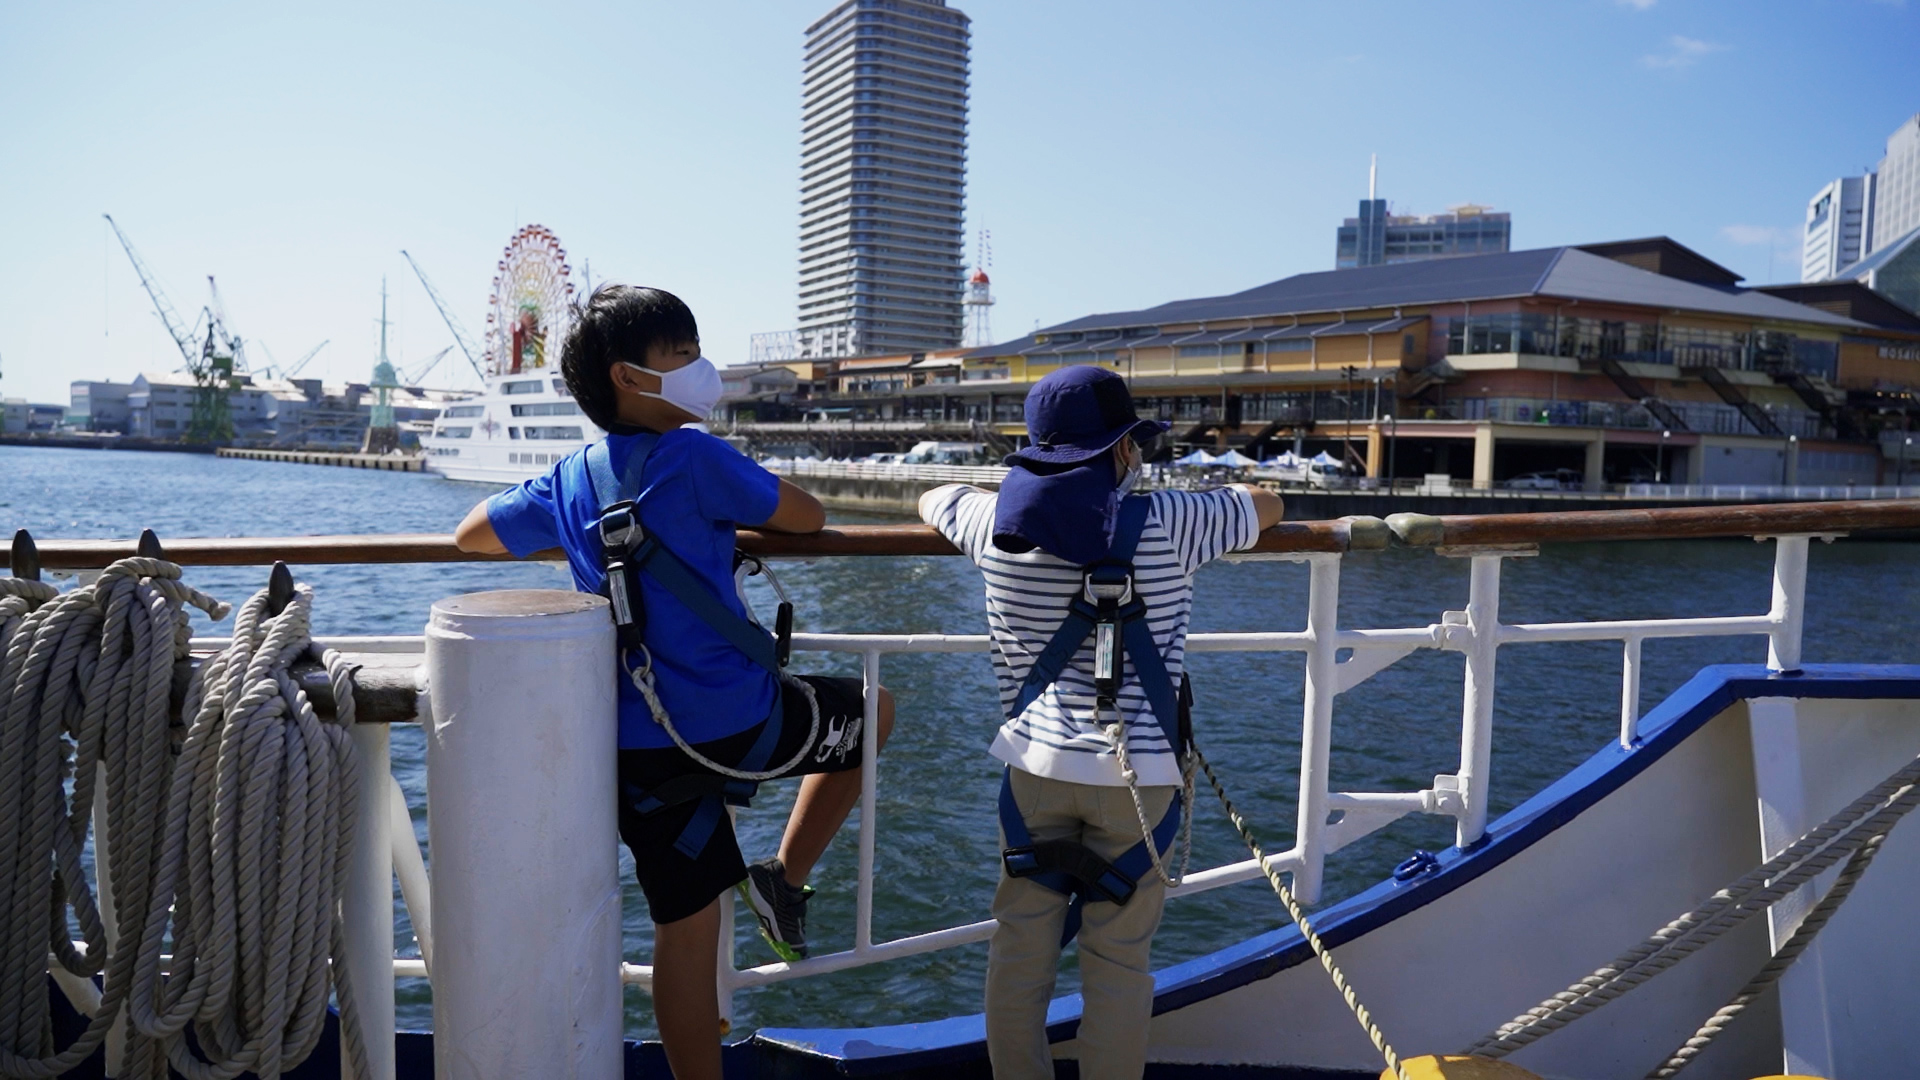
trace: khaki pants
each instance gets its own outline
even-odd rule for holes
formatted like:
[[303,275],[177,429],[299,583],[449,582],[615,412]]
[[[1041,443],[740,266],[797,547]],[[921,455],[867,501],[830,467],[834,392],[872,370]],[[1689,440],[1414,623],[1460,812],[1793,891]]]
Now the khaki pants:
[[[1086,903],[1078,939],[1084,1009],[1078,1032],[1080,1075],[1088,1080],[1127,1080],[1143,1074],[1153,991],[1149,952],[1165,900],[1165,885],[1150,867],[1125,906],[1103,901]],[[1055,1075],[1046,1030],[1046,1012],[1054,991],[1068,898],[1032,881],[1003,876],[991,909],[999,924],[991,940],[985,999],[987,1042],[996,1080],[1050,1080]],[[1035,776],[1015,768],[1010,772],[1013,796],[1034,842],[1071,839],[1111,861],[1142,839],[1139,818],[1126,787],[1084,785]],[[1171,786],[1140,788],[1149,824],[1158,824],[1176,792]]]

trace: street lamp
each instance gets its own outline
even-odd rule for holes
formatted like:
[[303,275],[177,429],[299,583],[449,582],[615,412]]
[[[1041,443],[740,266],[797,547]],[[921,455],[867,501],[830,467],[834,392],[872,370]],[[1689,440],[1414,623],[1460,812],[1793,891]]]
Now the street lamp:
[[1788,436],[1786,453],[1783,459],[1782,482],[1783,487],[1788,486],[1797,456],[1797,445],[1798,439],[1797,434]]
[[1899,463],[1897,486],[1904,486],[1904,475],[1906,462],[1911,453],[1911,448],[1913,444],[1913,438],[1910,434],[1905,436]]
[[1666,449],[1671,436],[1671,430],[1663,430],[1661,434],[1661,441],[1657,453],[1656,472],[1655,483],[1666,483],[1664,469],[1666,458]]

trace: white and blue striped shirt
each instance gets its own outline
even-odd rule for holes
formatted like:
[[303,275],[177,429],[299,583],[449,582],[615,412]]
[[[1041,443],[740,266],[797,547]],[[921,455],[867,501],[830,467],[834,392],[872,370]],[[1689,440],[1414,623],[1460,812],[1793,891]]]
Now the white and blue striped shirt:
[[[977,564],[983,572],[991,650],[1003,711],[1011,710],[1027,674],[1067,615],[1069,603],[1082,587],[1081,569],[1039,549],[1016,556],[992,544],[998,495],[972,487],[953,485],[931,492],[923,503],[924,518]],[[1135,589],[1148,608],[1148,623],[1176,686],[1184,670],[1184,647],[1190,621],[1193,573],[1211,559],[1254,544],[1260,530],[1252,499],[1245,491],[1229,488],[1203,492],[1165,491],[1151,493],[1151,507],[1135,556]],[[989,751],[998,759],[1032,774],[1084,784],[1118,786],[1125,784],[1115,753],[1096,715],[1090,638],[1054,683],[1000,729]],[[1117,704],[1127,721],[1128,748],[1141,785],[1178,785],[1181,779],[1176,759],[1129,663]]]

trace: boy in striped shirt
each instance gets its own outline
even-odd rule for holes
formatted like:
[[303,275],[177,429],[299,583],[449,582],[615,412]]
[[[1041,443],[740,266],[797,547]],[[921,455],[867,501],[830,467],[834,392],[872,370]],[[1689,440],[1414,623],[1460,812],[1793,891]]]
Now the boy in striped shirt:
[[[920,515],[982,568],[992,655],[1005,720],[989,751],[1008,766],[1007,787],[1031,846],[1071,840],[1111,863],[1142,842],[1149,822],[1165,820],[1182,780],[1183,747],[1173,745],[1130,659],[1106,707],[1096,686],[1092,638],[1082,644],[1051,682],[1022,705],[1022,687],[1084,588],[1083,569],[1108,558],[1143,458],[1141,448],[1168,425],[1137,418],[1124,380],[1106,369],[1077,365],[1047,375],[1029,392],[1024,410],[1033,445],[1007,459],[1013,469],[997,494],[960,484],[930,490],[919,501]],[[1247,484],[1210,492],[1152,492],[1131,558],[1134,596],[1144,601],[1153,643],[1174,686],[1182,683],[1194,571],[1226,552],[1248,547],[1283,514],[1280,497]],[[1151,865],[1124,902],[1093,899],[1079,910],[1084,1009],[1078,1037],[1081,1076],[1138,1077],[1143,1073],[1153,990],[1149,953],[1166,892],[1160,871]],[[986,996],[987,1041],[994,1074],[1003,1079],[1054,1076],[1045,1023],[1069,912],[1069,896],[1031,878],[1003,873],[992,908],[998,925],[991,943]],[[1136,772],[1137,806],[1122,764]]]

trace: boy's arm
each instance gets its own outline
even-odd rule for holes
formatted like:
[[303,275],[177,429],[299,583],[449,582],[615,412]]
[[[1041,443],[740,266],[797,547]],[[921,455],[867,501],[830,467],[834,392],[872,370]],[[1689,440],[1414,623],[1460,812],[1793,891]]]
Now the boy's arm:
[[815,533],[823,528],[826,520],[824,508],[814,496],[787,480],[779,481],[778,502],[773,514],[759,527],[780,532],[802,534]]
[[497,535],[488,513],[488,500],[483,500],[472,508],[454,531],[454,541],[457,548],[464,552],[484,554],[502,554],[507,552],[507,548]]
[[1245,491],[1251,499],[1260,530],[1263,531],[1279,523],[1283,519],[1284,507],[1282,498],[1276,493],[1258,485],[1237,484],[1231,486]]

